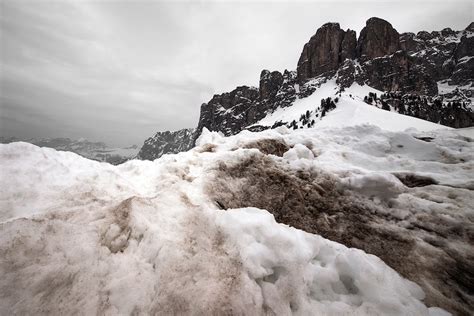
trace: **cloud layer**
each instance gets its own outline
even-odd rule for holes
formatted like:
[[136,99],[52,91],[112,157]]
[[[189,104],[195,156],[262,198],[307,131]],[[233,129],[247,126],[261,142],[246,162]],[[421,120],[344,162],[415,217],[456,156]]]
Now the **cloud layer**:
[[275,70],[294,69],[303,45],[321,24],[330,21],[338,21],[343,28],[351,28],[359,32],[368,17],[377,16],[387,19],[400,31],[438,30],[447,27],[463,29],[472,21],[473,5],[469,2],[352,2],[267,2],[251,3],[155,2],[97,1],[93,2],[71,1],[7,1],[0,3],[1,57],[0,100],[1,136],[32,137],[82,137],[122,145],[134,143],[138,144],[158,130],[176,129],[195,126],[198,120],[200,105],[210,99],[213,94],[230,90],[239,85],[257,85],[260,71],[265,68]]

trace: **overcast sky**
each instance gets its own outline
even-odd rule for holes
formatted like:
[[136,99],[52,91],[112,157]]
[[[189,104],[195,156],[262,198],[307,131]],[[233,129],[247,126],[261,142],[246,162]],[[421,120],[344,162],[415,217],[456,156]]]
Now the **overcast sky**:
[[33,137],[66,137],[105,141],[113,145],[143,144],[143,140],[156,132],[196,126],[201,104],[208,101],[213,94],[229,91],[239,85],[257,85],[261,69],[280,70],[295,69],[303,45],[324,22],[339,22],[344,29],[351,28],[359,33],[368,18],[376,16],[386,19],[399,31],[439,30],[445,27],[462,30],[474,19],[473,1],[375,1],[367,2],[345,1],[317,2],[224,2],[92,1],[0,1],[0,19],[1,68],[0,73],[0,136]]

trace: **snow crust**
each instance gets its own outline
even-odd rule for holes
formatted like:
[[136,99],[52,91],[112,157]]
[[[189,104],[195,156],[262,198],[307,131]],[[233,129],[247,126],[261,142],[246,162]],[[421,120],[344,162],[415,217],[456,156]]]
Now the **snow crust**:
[[[257,133],[245,131],[227,139],[220,134],[204,130],[194,150],[174,155],[166,155],[152,162],[135,160],[116,166],[89,160],[72,153],[57,151],[20,142],[0,146],[0,161],[2,173],[0,180],[0,314],[97,314],[210,313],[355,315],[447,315],[440,308],[427,308],[423,303],[424,293],[418,285],[405,279],[375,256],[275,222],[274,216],[264,210],[252,208],[221,210],[203,189],[221,162],[238,162],[251,156],[257,149],[241,149],[245,143],[261,139],[281,139],[293,147],[282,156],[272,158],[296,170],[315,167],[331,172],[352,190],[383,200],[398,198],[398,203],[435,203],[417,199],[393,176],[393,172],[415,172],[432,178],[445,186],[474,189],[474,181],[466,170],[474,168],[474,143],[455,131],[446,130],[423,133],[419,131],[389,132],[374,126],[365,125],[345,128],[325,128],[291,131],[284,127]],[[465,201],[456,208],[457,216],[474,217],[468,189],[456,193]],[[430,136],[434,139],[429,143],[415,137]],[[446,208],[438,207],[432,211],[446,212]]]

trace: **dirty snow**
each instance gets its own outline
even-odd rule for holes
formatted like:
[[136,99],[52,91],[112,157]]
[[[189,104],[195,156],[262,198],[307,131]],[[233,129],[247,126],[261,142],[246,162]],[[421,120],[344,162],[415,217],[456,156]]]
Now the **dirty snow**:
[[[419,132],[387,132],[373,126],[325,128],[291,132],[284,127],[259,133],[244,132],[229,139],[205,130],[194,150],[176,155],[166,155],[154,162],[133,160],[119,166],[88,160],[74,154],[22,143],[0,145],[1,176],[0,181],[0,274],[0,314],[121,314],[180,313],[311,314],[444,315],[443,309],[425,307],[423,290],[416,284],[405,279],[375,256],[275,222],[273,216],[265,210],[250,208],[221,210],[203,189],[220,161],[238,162],[252,154],[256,149],[235,150],[250,141],[269,137],[283,139],[293,147],[278,160],[286,161],[291,168],[298,169],[313,165],[333,173],[349,187],[364,194],[374,194],[382,200],[406,194],[408,190],[393,176],[392,172],[417,172],[431,177],[443,185],[470,188],[474,187],[470,173],[474,162],[472,145],[454,131],[430,132],[435,140],[429,143],[414,138]],[[472,219],[472,209],[460,206],[458,211]]]

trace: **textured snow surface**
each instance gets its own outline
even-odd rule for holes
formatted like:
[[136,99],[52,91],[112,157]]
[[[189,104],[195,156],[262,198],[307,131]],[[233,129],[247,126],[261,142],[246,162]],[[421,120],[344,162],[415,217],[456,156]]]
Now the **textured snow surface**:
[[[267,138],[282,139],[292,147],[280,157],[268,155],[269,159],[287,165],[290,170],[321,168],[332,173],[350,188],[381,200],[405,195],[409,203],[429,203],[415,198],[391,173],[417,171],[445,185],[473,189],[472,169],[474,160],[472,142],[453,131],[438,131],[428,134],[435,139],[428,143],[415,138],[420,132],[385,132],[373,125],[343,128],[327,128],[290,131],[283,127],[258,133],[244,132],[229,138],[204,130],[194,150],[174,155],[167,155],[152,162],[135,160],[116,166],[89,160],[72,153],[57,151],[20,142],[0,146],[0,314],[174,314],[245,314],[310,315],[446,315],[442,309],[425,307],[423,290],[416,284],[403,278],[377,257],[276,222],[271,214],[264,210],[251,208],[221,210],[205,189],[221,163],[238,163],[259,151],[243,148],[246,143]],[[473,216],[472,205],[461,204],[456,210],[459,216]],[[432,212],[446,212],[441,208]]]

